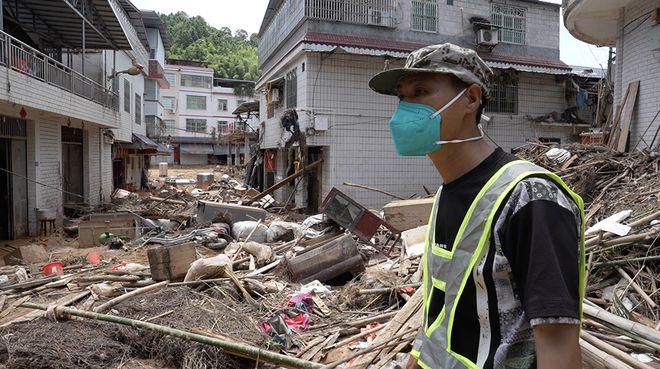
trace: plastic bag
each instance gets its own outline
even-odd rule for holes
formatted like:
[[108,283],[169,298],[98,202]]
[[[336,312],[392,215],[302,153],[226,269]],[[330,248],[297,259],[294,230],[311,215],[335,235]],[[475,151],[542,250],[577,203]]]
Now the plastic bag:
[[229,268],[231,271],[231,263],[230,258],[223,254],[220,254],[214,257],[196,260],[191,265],[184,279],[185,282],[206,279],[225,277],[225,268]]

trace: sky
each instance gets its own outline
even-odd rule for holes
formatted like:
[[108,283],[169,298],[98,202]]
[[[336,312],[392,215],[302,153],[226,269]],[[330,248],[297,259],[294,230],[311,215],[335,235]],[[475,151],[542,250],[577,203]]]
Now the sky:
[[[184,0],[131,0],[139,9],[153,10],[163,13],[171,13],[179,11],[183,11],[192,16],[200,15],[211,25],[217,28],[227,27],[234,31],[241,29],[246,30],[249,34],[258,32],[269,0]],[[562,23],[560,27],[560,59],[570,65],[575,65],[593,67],[607,67],[608,47],[598,48],[575,39],[564,27],[562,18]],[[547,0],[550,2],[561,3],[561,0]]]

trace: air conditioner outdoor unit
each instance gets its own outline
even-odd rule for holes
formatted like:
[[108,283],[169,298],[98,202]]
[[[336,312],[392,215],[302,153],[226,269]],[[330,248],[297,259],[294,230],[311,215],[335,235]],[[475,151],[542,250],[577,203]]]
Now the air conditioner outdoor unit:
[[498,44],[498,30],[479,29],[477,36],[477,44],[479,45],[494,46]]

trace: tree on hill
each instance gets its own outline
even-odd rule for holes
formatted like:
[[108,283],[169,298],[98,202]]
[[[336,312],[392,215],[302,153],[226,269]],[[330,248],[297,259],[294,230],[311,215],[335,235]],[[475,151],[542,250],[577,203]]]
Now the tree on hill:
[[260,75],[257,53],[257,34],[250,35],[244,30],[240,29],[235,32],[226,27],[219,29],[212,27],[200,16],[189,17],[185,12],[178,12],[167,15],[161,13],[161,18],[166,28],[170,44],[170,48],[167,57],[173,59],[193,60],[203,62],[209,67],[214,69],[215,76],[221,78],[252,80],[257,80]]

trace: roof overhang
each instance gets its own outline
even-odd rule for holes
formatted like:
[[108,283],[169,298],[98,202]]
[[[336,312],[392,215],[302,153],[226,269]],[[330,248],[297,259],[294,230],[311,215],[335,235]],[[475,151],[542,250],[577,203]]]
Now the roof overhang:
[[141,10],[142,17],[145,28],[157,28],[161,37],[165,50],[169,50],[169,42],[165,26],[157,12],[150,10]]
[[619,11],[633,0],[571,0],[564,10],[564,23],[566,28],[573,36],[582,41],[599,46],[615,46],[617,35],[619,29],[618,25]]
[[79,49],[83,47],[83,35],[82,28],[83,20],[85,25],[84,46],[89,49],[131,49],[131,46],[108,0],[91,0],[85,1],[59,0],[2,0],[4,15],[13,18],[25,30],[36,35],[49,42],[52,46]]
[[204,155],[214,155],[214,149],[212,144],[180,144],[179,148],[181,153],[189,154]]
[[232,112],[232,114],[237,115],[243,114],[244,113],[259,112],[259,102],[257,101],[249,101],[241,104]]

